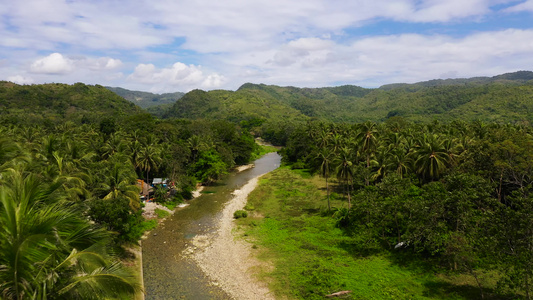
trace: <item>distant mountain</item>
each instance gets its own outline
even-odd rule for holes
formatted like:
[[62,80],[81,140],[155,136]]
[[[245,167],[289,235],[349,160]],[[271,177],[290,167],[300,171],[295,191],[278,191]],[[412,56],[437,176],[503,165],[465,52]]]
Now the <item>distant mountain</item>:
[[507,122],[525,121],[533,122],[533,73],[527,70],[490,77],[480,77],[461,79],[440,79],[410,84],[389,84],[376,89],[369,89],[350,85],[320,88],[302,88],[246,83],[236,91],[213,91],[207,92],[196,90],[188,93],[173,105],[164,115],[165,117],[226,119],[232,121],[253,120],[304,120],[312,118],[337,122],[360,122],[368,120],[383,121],[392,117],[401,117],[415,121],[431,121],[436,119],[446,121],[458,119],[467,120],[479,119],[484,121]]
[[138,91],[134,91],[118,87],[106,87],[106,88],[127,100],[130,101],[144,109],[155,106],[167,104],[172,104],[185,95],[185,93],[179,92],[171,93],[157,94],[146,92]]
[[410,84],[402,83],[389,84],[381,86],[380,89],[389,90],[397,88],[408,88],[412,90],[419,89],[425,87],[447,86],[454,85],[474,85],[487,84],[496,82],[500,82],[520,84],[524,84],[529,81],[533,80],[533,72],[529,71],[516,71],[518,72],[508,73],[491,77],[475,77],[469,78],[447,79],[437,79]]
[[18,85],[12,82],[0,81],[0,120],[7,120],[11,123],[19,122],[41,124],[45,122],[59,123],[69,120],[78,122],[87,121],[95,121],[105,117],[117,117],[142,113],[139,107],[99,85],[94,86],[77,83],[73,85],[61,84]]

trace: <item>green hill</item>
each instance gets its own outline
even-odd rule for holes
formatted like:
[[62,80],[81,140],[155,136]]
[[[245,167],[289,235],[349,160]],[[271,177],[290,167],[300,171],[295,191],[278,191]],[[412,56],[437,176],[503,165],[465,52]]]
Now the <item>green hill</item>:
[[118,87],[106,87],[106,88],[127,100],[132,102],[140,107],[145,109],[150,107],[168,104],[172,104],[185,95],[185,93],[180,92],[157,94],[146,92],[138,91],[134,91]]
[[257,120],[282,120],[286,119],[299,120],[303,120],[308,119],[302,112],[295,108],[289,106],[280,99],[277,95],[273,94],[270,88],[265,90],[242,88],[234,92],[222,90],[218,90],[207,92],[199,90],[194,90],[186,94],[183,98],[176,102],[164,116],[167,118],[173,117],[191,119],[225,119],[235,122]]
[[479,77],[464,79],[433,80],[411,84],[389,84],[376,89],[369,89],[348,85],[336,87],[314,88],[302,88],[246,83],[236,91],[213,91],[207,92],[196,90],[189,93],[179,100],[165,113],[163,117],[225,119],[235,121],[251,119],[276,120],[292,119],[301,120],[312,118],[337,122],[362,122],[368,120],[383,121],[391,117],[398,116],[414,121],[431,121],[436,119],[446,121],[457,119],[491,121],[500,122],[533,121],[533,72],[520,71],[491,77]]
[[142,113],[141,109],[135,105],[103,87],[98,85],[94,86],[77,83],[73,85],[59,84],[18,85],[10,82],[0,81],[0,119],[12,123],[40,124],[44,122],[59,123],[68,120],[74,121],[78,123],[82,122],[99,120],[105,117],[117,117]]

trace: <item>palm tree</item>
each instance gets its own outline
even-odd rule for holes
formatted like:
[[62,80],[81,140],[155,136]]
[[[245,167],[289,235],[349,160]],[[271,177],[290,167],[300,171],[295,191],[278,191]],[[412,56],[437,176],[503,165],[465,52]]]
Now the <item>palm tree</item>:
[[3,170],[13,166],[16,162],[21,161],[29,161],[29,156],[24,153],[19,145],[8,137],[4,137],[0,136],[0,172]]
[[408,154],[403,149],[399,148],[394,148],[396,149],[391,150],[390,154],[387,160],[387,168],[397,173],[401,178],[408,173],[411,168],[411,164],[412,162]]
[[373,168],[373,175],[372,173],[371,178],[374,182],[384,177],[387,170],[387,163],[389,159],[390,153],[391,152],[387,147],[381,146],[383,147],[379,147],[374,158],[370,161],[371,165]]
[[377,139],[376,137],[378,133],[377,126],[375,122],[368,121],[360,125],[360,130],[356,137],[356,140],[361,143],[361,152],[366,153],[367,157],[367,168],[370,167],[370,157],[377,147]]
[[328,148],[324,147],[320,149],[318,154],[317,155],[318,160],[319,158],[320,164],[320,171],[322,176],[325,177],[326,182],[326,186],[328,205],[328,212],[331,211],[330,198],[329,188],[328,181],[330,171],[330,167],[333,157],[333,153]]
[[149,172],[152,170],[157,170],[160,162],[159,153],[160,155],[160,150],[157,146],[150,144],[146,144],[141,150],[139,154],[138,163],[137,167],[138,167],[142,170],[146,171],[146,182],[149,183]]
[[351,150],[346,147],[342,147],[335,161],[337,178],[344,182],[345,190],[347,194],[349,209],[351,206],[351,188],[353,177],[353,163],[351,157]]
[[140,289],[133,276],[118,264],[110,262],[105,252],[105,244],[109,235],[104,230],[96,228],[89,223],[87,219],[80,216],[76,207],[64,201],[59,191],[60,182],[49,185],[45,184],[34,174],[25,175],[23,170],[11,169],[3,174],[0,190],[0,292],[2,299],[46,299],[50,297],[61,299],[87,299],[131,296]]
[[195,163],[198,155],[199,151],[203,149],[205,145],[205,141],[198,135],[193,135],[187,140],[187,144],[191,152],[192,158],[192,163]]
[[138,211],[140,208],[139,188],[135,184],[135,177],[132,169],[131,172],[116,161],[112,166],[112,167],[109,173],[105,178],[104,182],[100,185],[100,190],[106,196],[102,196],[104,200],[115,200],[121,198],[128,199],[130,207],[133,211]]
[[414,152],[414,167],[416,172],[421,176],[423,180],[437,180],[450,163],[450,156],[445,147],[444,146],[444,140],[439,138],[437,135],[424,135],[419,144],[420,144]]
[[137,140],[136,140],[129,142],[127,151],[131,162],[133,166],[137,169],[139,165],[139,160],[140,154],[142,150],[142,144]]
[[115,133],[110,134],[110,135],[105,141],[101,149],[102,157],[102,158],[106,159],[117,153],[121,153],[125,151],[125,146],[123,142],[123,139],[118,131]]

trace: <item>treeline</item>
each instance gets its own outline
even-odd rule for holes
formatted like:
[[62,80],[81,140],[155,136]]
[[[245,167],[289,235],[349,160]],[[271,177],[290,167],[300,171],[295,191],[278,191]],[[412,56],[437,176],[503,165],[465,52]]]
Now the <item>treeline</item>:
[[158,120],[145,113],[119,117],[104,117],[93,122],[81,122],[65,121],[59,124],[44,122],[39,125],[25,125],[21,122],[12,122],[15,116],[12,111],[9,116],[0,120],[0,299],[95,299],[130,296],[139,290],[137,275],[130,273],[120,265],[112,254],[117,245],[137,241],[147,227],[154,225],[143,220],[137,178],[150,182],[155,177],[168,178],[176,184],[172,200],[188,199],[198,183],[208,183],[217,179],[237,164],[247,163],[257,149],[253,136],[228,121],[210,121]]
[[315,120],[330,122],[363,122],[367,120],[382,122],[392,117],[399,116],[414,122],[430,122],[436,119],[449,122],[458,119],[468,121],[481,120],[487,122],[532,122],[531,113],[533,109],[533,72],[522,71],[491,77],[483,77],[467,79],[434,80],[411,84],[393,84],[374,89],[368,89],[348,85],[335,87],[313,88],[301,88],[247,83],[235,91],[216,90],[207,92],[196,90],[187,93],[170,107],[158,107],[151,111],[158,116],[194,119],[199,118],[222,119],[237,122],[255,119],[278,122],[289,119],[298,121]]
[[132,103],[125,100],[116,94],[99,85],[94,86],[77,83],[72,85],[60,84],[20,85],[0,80],[0,118],[2,122],[24,126],[30,125],[52,127],[67,120],[77,123],[94,123],[105,117],[121,118],[130,115],[139,114],[143,111]]
[[[484,293],[479,275],[496,271],[500,292],[522,295],[529,300],[532,296],[533,260],[533,130],[528,126],[488,124],[478,121],[470,123],[459,121],[443,124],[436,122],[422,125],[409,123],[400,118],[393,118],[384,123],[339,124],[312,122],[277,131],[273,127],[264,135],[284,144],[283,159],[295,168],[306,168],[320,174],[326,182],[328,202],[330,197],[344,197],[346,205],[342,207],[326,207],[326,212],[337,220],[337,224],[358,242],[350,246],[354,255],[364,255],[383,251],[402,252],[415,259],[422,258],[444,269],[472,275],[478,283],[482,297]],[[336,184],[332,187],[332,178]]]

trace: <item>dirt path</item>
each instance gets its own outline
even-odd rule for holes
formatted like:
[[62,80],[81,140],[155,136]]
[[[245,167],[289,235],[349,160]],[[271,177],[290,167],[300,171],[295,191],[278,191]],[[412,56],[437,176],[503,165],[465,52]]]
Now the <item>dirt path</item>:
[[209,277],[213,282],[214,285],[218,285],[235,299],[261,299],[263,300],[274,299],[266,285],[257,280],[254,276],[253,269],[259,267],[262,263],[252,257],[250,244],[239,240],[235,240],[232,231],[234,226],[233,217],[233,213],[237,210],[242,209],[246,205],[248,194],[256,188],[258,181],[258,177],[252,179],[239,190],[233,192],[234,197],[226,205],[222,213],[222,217],[219,221],[218,230],[215,234],[208,236],[204,235],[195,237],[190,248],[185,250],[185,255],[189,255],[197,262],[199,266]]

